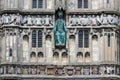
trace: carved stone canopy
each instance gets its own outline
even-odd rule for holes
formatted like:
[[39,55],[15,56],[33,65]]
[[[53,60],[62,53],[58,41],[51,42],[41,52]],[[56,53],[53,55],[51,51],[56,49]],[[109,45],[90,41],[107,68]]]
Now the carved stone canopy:
[[65,10],[66,6],[66,0],[56,0],[55,7],[56,11],[57,9],[61,9]]

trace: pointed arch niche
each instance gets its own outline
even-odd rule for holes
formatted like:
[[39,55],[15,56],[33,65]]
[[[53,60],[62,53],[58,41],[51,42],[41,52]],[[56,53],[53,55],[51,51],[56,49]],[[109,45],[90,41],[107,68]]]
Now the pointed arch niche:
[[29,52],[29,39],[28,35],[24,35],[23,38],[23,48],[22,46],[23,50],[23,61],[28,61],[29,57],[28,50]]
[[83,58],[83,53],[82,52],[78,52],[77,55],[77,62],[83,62],[84,61]]
[[46,42],[45,40],[46,44],[46,53],[47,61],[52,61],[52,52],[53,54],[52,47],[53,44],[52,43],[51,35],[46,35]]
[[74,61],[75,59],[74,60],[72,59],[76,57],[76,52],[75,48],[76,50],[75,45],[75,37],[76,36],[73,35],[69,36],[69,44],[70,56],[70,61],[72,62],[76,62]]
[[53,55],[53,60],[54,62],[58,62],[59,60],[59,53],[58,52],[54,52]]
[[35,54],[35,52],[31,52],[30,57],[30,62],[37,62],[36,52]]
[[63,63],[66,62],[64,63],[68,62],[68,53],[67,52],[63,52],[62,55],[62,61]]
[[93,35],[92,38],[92,56],[93,54],[92,58],[94,58],[91,60],[95,61],[99,61],[99,53],[98,40],[98,36],[97,35]]
[[38,60],[38,62],[43,62],[44,60],[44,54],[42,52],[38,52],[37,56]]

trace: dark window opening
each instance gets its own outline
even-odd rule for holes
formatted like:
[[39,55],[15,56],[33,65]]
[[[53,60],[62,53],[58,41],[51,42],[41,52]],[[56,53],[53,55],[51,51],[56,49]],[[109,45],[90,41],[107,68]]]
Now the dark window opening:
[[37,0],[33,0],[32,3],[32,8],[37,8]]
[[12,49],[9,49],[9,57],[12,57]]
[[84,0],[84,8],[88,8],[88,0]]
[[83,47],[83,31],[81,29],[78,34],[78,45],[80,48]]
[[88,47],[89,45],[89,34],[88,30],[85,30],[84,33],[84,47]]
[[38,0],[38,8],[42,8],[43,2],[43,0]]
[[107,3],[109,3],[109,0],[107,0]]
[[43,6],[43,0],[32,0],[32,8],[42,8]]
[[42,31],[38,31],[38,47],[42,47]]
[[110,34],[108,34],[108,47],[110,47]]
[[33,31],[32,34],[32,47],[36,47],[36,31]]
[[78,0],[78,8],[82,8],[82,0]]

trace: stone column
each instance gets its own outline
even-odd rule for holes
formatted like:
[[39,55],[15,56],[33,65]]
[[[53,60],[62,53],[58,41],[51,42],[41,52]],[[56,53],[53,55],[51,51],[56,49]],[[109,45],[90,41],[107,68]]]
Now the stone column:
[[116,61],[117,55],[116,54],[117,46],[116,48],[117,42],[117,40],[115,32],[114,33],[113,41],[112,50],[112,60],[115,61]]
[[[91,60],[92,63],[93,61],[93,52],[92,48],[93,50],[92,46],[93,48],[92,43],[93,45],[92,40],[92,34],[90,32],[89,37],[90,35],[89,40],[89,47],[91,55],[90,54],[91,58],[90,56]],[[91,31],[92,33],[92,28]]]
[[18,50],[17,52],[18,48],[18,41],[17,37],[18,35],[16,31],[17,31],[16,29],[13,35],[13,47],[14,59],[16,63],[18,60],[18,56],[17,58],[18,52],[17,54]]
[[110,45],[109,50],[108,50],[110,54],[109,55],[109,61],[112,61],[112,50],[111,52],[112,48],[112,34],[110,32]]
[[105,60],[104,51],[104,36],[102,32],[100,39],[100,56],[101,54],[100,58],[101,56],[101,61],[104,61]]
[[104,62],[106,60],[105,57],[105,31],[103,29],[103,50],[104,54],[103,52],[104,56]]
[[114,61],[114,57],[113,59],[114,55],[113,49],[114,47],[114,36],[115,35],[111,36],[111,51],[110,49],[111,53],[111,61]]
[[6,66],[4,66],[4,74],[6,74]]
[[105,33],[104,38],[104,44],[105,56],[105,61],[108,61],[108,56],[107,53],[108,55],[107,50],[107,42],[108,44],[107,39],[107,33],[105,31],[104,35]]
[[[30,61],[30,54],[32,50],[32,31],[30,27],[29,30],[30,35],[28,35],[29,41],[29,45],[28,50],[29,48],[28,55],[29,55],[28,58],[29,63]],[[37,42],[36,40],[36,44],[37,46]],[[37,37],[37,34],[36,35]],[[36,39],[37,41],[37,38]]]

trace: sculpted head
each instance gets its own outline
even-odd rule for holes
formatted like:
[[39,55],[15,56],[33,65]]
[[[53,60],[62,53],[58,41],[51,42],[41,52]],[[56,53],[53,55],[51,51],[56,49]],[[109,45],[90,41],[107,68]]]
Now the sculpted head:
[[58,11],[58,17],[61,18],[63,17],[63,12],[62,11]]

